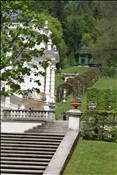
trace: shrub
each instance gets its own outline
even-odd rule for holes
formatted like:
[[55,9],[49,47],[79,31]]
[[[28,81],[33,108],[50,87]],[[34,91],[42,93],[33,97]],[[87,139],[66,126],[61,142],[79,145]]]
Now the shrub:
[[117,77],[117,68],[115,67],[101,67],[101,75],[107,77]]
[[117,113],[116,111],[92,110],[89,110],[85,111],[82,117],[82,120],[85,121],[85,124],[83,128],[82,127],[81,135],[83,139],[90,140],[100,140],[113,142],[117,142],[117,126],[116,128],[117,120]]
[[92,86],[98,79],[100,76],[100,69],[98,68],[93,68],[89,70],[88,71],[75,76],[76,77],[67,79],[67,81],[59,86],[57,89],[57,102],[61,101],[63,96],[64,89],[66,89],[66,94],[67,96],[71,94],[76,95],[80,95],[80,96],[84,94],[87,90],[87,88]]
[[99,110],[106,110],[108,106],[112,106],[111,107],[112,110],[116,110],[117,108],[117,99],[116,101],[117,94],[117,90],[113,89],[104,89],[92,88],[88,88],[87,91],[87,104],[93,103],[92,102],[96,104],[96,109]]

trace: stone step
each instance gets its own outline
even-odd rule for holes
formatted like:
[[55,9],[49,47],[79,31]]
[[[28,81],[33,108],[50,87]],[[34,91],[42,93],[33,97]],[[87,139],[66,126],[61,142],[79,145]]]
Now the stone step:
[[46,162],[47,161],[41,162],[31,162],[27,160],[28,161],[22,161],[24,162],[20,161],[16,160],[18,161],[14,160],[15,161],[11,160],[5,160],[1,162],[3,163],[1,164],[13,165],[11,166],[18,165],[23,165],[21,164],[26,165],[32,165],[43,166],[47,166],[48,165],[48,161]]
[[[24,132],[27,133],[35,133],[44,132],[42,133],[46,132],[44,133],[48,132],[48,129],[44,129],[36,130],[31,129],[27,131]],[[53,133],[57,132],[55,133],[65,133],[63,134],[67,133],[63,130],[51,130],[53,129],[49,130],[49,132]]]
[[28,130],[23,133],[1,133],[1,175],[30,175],[42,175],[52,158],[60,144],[63,139],[66,132],[68,130],[67,123],[62,124],[62,122],[46,122],[41,126],[34,127]]
[[33,169],[37,170],[35,169],[40,170],[38,169],[42,170],[45,170],[46,166],[42,166],[38,165],[34,164],[36,165],[23,165],[25,164],[19,165],[12,165],[14,166],[11,165],[1,164],[1,168],[3,168],[7,169],[5,168],[9,169],[7,168],[12,169],[26,169],[31,170],[29,169],[35,170]]
[[36,130],[40,131],[47,130],[50,132],[51,132],[51,130],[55,132],[64,131],[68,130],[65,128],[59,127],[61,128],[55,127],[50,127],[52,128],[47,127],[37,128],[36,127],[28,130]]
[[61,122],[57,121],[53,121],[55,122],[46,122],[42,125],[38,125],[32,128],[25,131],[25,133],[29,133],[27,132],[31,133],[34,132],[32,133],[37,133],[41,132],[46,133],[48,132],[53,133],[64,133],[65,134],[67,130],[68,132],[68,122],[59,121]]
[[11,153],[1,153],[1,158],[4,157],[8,157],[6,156],[13,157],[20,157],[31,158],[29,157],[34,158],[52,158],[52,155],[49,155],[45,154],[47,155],[41,154],[30,154],[16,153],[17,154]]
[[[24,157],[1,157],[1,161],[6,161],[6,160],[9,161],[7,160],[12,161],[25,161],[30,162],[28,161],[32,162],[36,162],[34,163],[39,162],[48,162],[52,159],[50,158],[34,158],[28,157],[30,158]],[[3,162],[1,162],[1,163],[2,163]]]
[[63,137],[65,135],[61,133],[60,134],[58,133],[51,133],[47,132],[49,133],[45,133],[41,132],[43,133],[1,133],[1,136],[9,136],[13,137],[11,136],[15,137],[13,136],[20,137],[24,137],[22,136],[27,137],[38,137],[42,136],[40,137],[45,136],[50,136],[48,137],[52,136],[57,137],[55,136],[59,137]]
[[60,123],[62,124],[55,123],[51,124],[53,123],[46,123],[48,124],[33,126],[36,127],[40,128],[43,127],[41,128],[46,127],[54,127],[54,128],[56,127],[61,128],[59,127],[63,127],[67,128],[68,126],[68,124],[64,124]]
[[12,147],[12,148],[14,147],[31,147],[35,148],[33,147],[42,148],[56,148],[60,145],[56,144],[58,145],[44,145],[46,144],[41,145],[29,144],[31,145],[27,144],[22,144],[19,146],[19,144],[14,145],[13,143],[9,144],[11,143],[7,144],[8,143],[4,144],[6,143],[1,143],[1,146]]
[[[11,174],[11,173],[14,174],[12,173],[17,174],[19,173],[21,175],[26,174],[30,175],[28,174],[36,175],[34,174],[41,175],[42,175],[44,171],[45,170],[30,170],[26,169],[28,170],[23,169],[25,170],[21,169],[2,169],[1,167],[1,173],[6,173]],[[0,174],[2,175],[4,174]]]
[[44,154],[49,155],[53,155],[54,153],[54,151],[49,151],[51,152],[47,151],[37,151],[23,150],[11,150],[1,149],[2,153],[6,153],[10,154],[8,153],[13,154],[14,153],[15,154],[19,153],[32,154],[41,154],[46,155]]
[[40,145],[46,145],[44,144],[49,145],[57,145],[57,146],[61,143],[59,142],[53,142],[47,141],[49,142],[43,141],[39,142],[27,141],[20,141],[22,140],[18,141],[17,140],[15,141],[16,140],[12,141],[6,140],[1,140],[1,145],[4,144],[10,144],[11,145],[12,144],[20,146],[22,143],[23,145],[26,144],[24,145],[29,144],[30,145],[35,144],[35,146]]
[[61,135],[60,136],[58,132],[58,136],[54,135],[52,137],[52,132],[51,135],[37,135],[37,134],[36,132],[34,136],[34,133],[29,133],[31,134],[27,133],[29,135],[12,135],[14,134],[10,135],[2,135],[1,133],[1,139],[12,139],[10,138],[15,139],[26,139],[24,140],[31,139],[35,140],[40,139],[55,139],[60,140],[65,136],[63,134]]
[[68,129],[68,126],[60,126],[56,125],[58,126],[54,125],[46,125],[44,126],[35,126],[32,128],[39,128],[37,129],[42,128],[46,128],[51,129],[52,128],[59,129],[63,128]]
[[29,139],[25,139],[27,140],[23,139],[19,138],[21,139],[16,138],[18,139],[11,139],[7,138],[9,139],[1,139],[1,143],[4,143],[2,142],[7,143],[12,143],[10,142],[14,143],[18,142],[16,143],[23,143],[21,142],[26,143],[32,143],[32,142],[36,144],[37,143],[46,142],[53,143],[57,142],[55,143],[60,143],[61,141],[62,140],[48,139],[35,139],[37,140]]
[[48,148],[46,148],[42,147],[44,148],[40,148],[36,147],[38,148],[32,147],[16,147],[8,146],[8,144],[6,148],[6,146],[1,146],[1,150],[11,150],[16,151],[14,150],[28,151],[32,151],[30,152],[35,151],[42,151],[46,152],[47,151],[52,151],[50,152],[56,151],[56,147],[54,148],[49,147],[51,148],[46,147]]
[[46,138],[48,137],[36,138],[32,138],[28,137],[30,138],[25,137],[27,138],[15,137],[16,138],[12,137],[8,138],[10,137],[1,137],[1,140],[8,140],[12,141],[16,140],[19,141],[20,140],[25,141],[29,140],[27,141],[35,141],[33,142],[38,141],[51,141],[49,142],[53,141],[60,142],[61,140],[61,138],[56,137],[52,138],[54,137],[50,137]]

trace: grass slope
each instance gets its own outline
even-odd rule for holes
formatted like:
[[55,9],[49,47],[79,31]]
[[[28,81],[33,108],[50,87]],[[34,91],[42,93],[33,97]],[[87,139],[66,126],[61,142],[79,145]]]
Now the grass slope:
[[90,141],[80,140],[77,145],[72,155],[70,160],[65,169],[63,175],[117,175],[117,144],[115,143],[106,142],[96,141]]
[[[63,175],[117,175],[117,143],[104,142],[98,141],[90,141],[80,140],[77,145],[63,173]],[[106,78],[102,77],[97,81],[93,87],[100,88],[108,88],[117,89],[117,79],[113,78]],[[56,104],[56,115],[58,119],[62,119],[62,114],[60,114],[64,111],[67,111],[73,108],[70,105],[70,101],[73,97],[71,93],[71,95],[67,97],[67,102],[66,104],[62,104],[62,102]],[[81,97],[82,101],[82,106],[78,108],[83,112],[86,109],[87,105],[87,93],[86,93]],[[60,76],[62,77],[62,74],[57,74],[59,75],[56,75],[58,83],[56,87],[62,82],[63,82],[62,78],[60,83]],[[63,71],[62,69],[62,72],[68,72],[70,71]],[[82,70],[82,67],[79,69]],[[71,71],[73,69],[72,67],[71,70],[69,69]]]
[[[55,88],[56,88],[61,84],[64,82],[62,78],[64,72],[68,73],[71,72],[71,73],[76,72],[80,73],[88,71],[90,68],[88,67],[81,67],[73,66],[75,67],[70,67],[66,69],[62,69],[61,72],[62,73],[56,73],[55,84]],[[57,119],[60,119],[58,120],[62,119],[62,115],[61,113],[65,111],[67,111],[73,108],[70,106],[70,101],[73,97],[72,93],[71,96],[70,94],[67,98],[67,103],[65,104],[61,103],[63,102],[56,103],[56,115]],[[83,111],[86,107],[86,96],[85,94],[82,98],[83,103],[82,105],[79,109]]]
[[[105,78],[103,77],[99,79],[93,86],[93,87],[98,88],[108,88],[117,89],[117,78]],[[70,101],[73,97],[72,93],[71,95],[67,97],[67,102],[66,104],[62,104],[62,102],[56,103],[56,116],[58,119],[62,119],[61,116],[62,118],[61,112],[70,110],[71,109],[73,108],[70,106]],[[84,112],[87,107],[87,93],[86,93],[81,97],[82,103],[81,107],[78,108],[83,112]]]
[[76,72],[80,73],[85,72],[91,68],[87,67],[84,67],[72,66],[74,67],[70,67],[66,69],[63,69],[59,72],[61,73],[56,73],[55,84],[55,88],[56,88],[61,84],[64,82],[62,78],[63,77],[63,73],[72,73]]
[[105,78],[103,77],[99,79],[93,86],[95,88],[108,88],[117,89],[117,78]]

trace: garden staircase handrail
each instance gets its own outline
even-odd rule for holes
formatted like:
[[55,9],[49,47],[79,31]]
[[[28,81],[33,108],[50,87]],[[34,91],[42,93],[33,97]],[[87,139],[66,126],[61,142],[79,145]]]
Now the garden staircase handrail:
[[13,119],[40,119],[44,120],[48,119],[51,113],[55,112],[56,111],[48,110],[23,110],[19,109],[21,110],[6,109],[4,110],[3,111],[3,119],[8,119],[6,118]]

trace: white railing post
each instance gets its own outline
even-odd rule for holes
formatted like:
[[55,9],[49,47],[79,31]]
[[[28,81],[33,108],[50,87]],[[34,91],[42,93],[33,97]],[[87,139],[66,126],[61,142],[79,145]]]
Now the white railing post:
[[81,111],[76,109],[77,110],[72,109],[72,110],[67,111],[67,113],[69,116],[69,129],[77,130],[80,131],[81,127],[81,123],[80,118],[82,114],[82,112]]
[[80,105],[81,107],[81,100],[79,96],[74,96],[74,99],[70,101],[70,105],[74,107],[72,108],[74,109],[67,111],[67,113],[69,116],[69,129],[77,130],[79,133],[81,129],[81,123],[80,118],[82,114],[82,112],[81,111],[77,109]]

